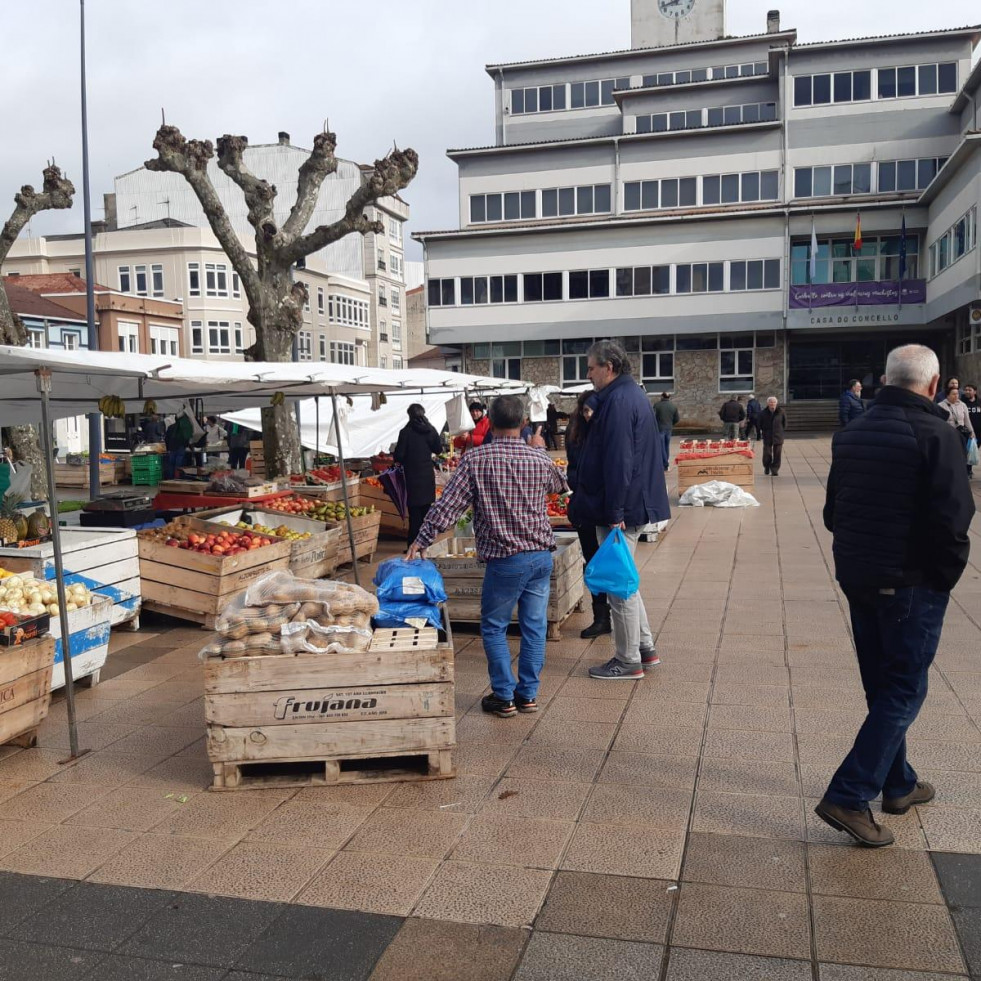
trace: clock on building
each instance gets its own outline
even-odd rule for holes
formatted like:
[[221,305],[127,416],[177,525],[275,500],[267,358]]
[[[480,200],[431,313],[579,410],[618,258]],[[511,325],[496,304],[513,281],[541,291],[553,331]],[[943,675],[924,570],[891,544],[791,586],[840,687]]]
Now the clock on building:
[[695,5],[696,0],[657,0],[657,6],[660,13],[666,18],[676,20],[686,17],[691,13]]

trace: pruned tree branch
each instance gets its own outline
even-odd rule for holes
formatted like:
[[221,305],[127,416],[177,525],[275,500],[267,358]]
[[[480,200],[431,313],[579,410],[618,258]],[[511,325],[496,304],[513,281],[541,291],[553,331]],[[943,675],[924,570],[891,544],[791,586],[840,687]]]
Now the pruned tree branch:
[[[57,165],[51,164],[43,171],[43,189],[40,194],[30,185],[24,185],[15,196],[15,208],[0,232],[0,266],[5,261],[13,244],[30,219],[41,211],[67,209],[71,207],[75,190],[71,181],[64,177]],[[10,344],[21,345],[27,342],[26,332],[19,318],[11,311],[6,294],[0,279],[0,342]]]
[[407,186],[416,175],[418,168],[418,156],[413,149],[400,150],[396,149],[382,160],[376,160],[373,171],[348,200],[344,216],[331,224],[319,226],[307,235],[298,236],[282,250],[283,257],[294,263],[353,232],[365,233],[382,231],[377,222],[368,221],[363,214],[365,207],[383,197],[394,195]]
[[229,220],[207,171],[208,162],[215,155],[212,141],[186,140],[176,126],[162,125],[157,133],[153,145],[159,156],[145,162],[146,169],[156,172],[171,172],[181,174],[194,190],[214,233],[233,266],[239,274],[251,304],[255,306],[259,305],[261,284],[258,275],[246,250]]
[[218,166],[243,192],[248,208],[248,220],[256,231],[258,246],[260,235],[263,242],[271,242],[279,233],[274,214],[274,204],[277,193],[276,187],[265,180],[255,176],[244,163],[244,152],[248,145],[248,138],[243,136],[234,136],[226,134],[217,140]]
[[311,154],[300,168],[296,201],[282,229],[285,241],[290,241],[304,232],[315,210],[320,189],[327,176],[336,172],[338,165],[335,154],[336,148],[336,134],[324,131],[316,136]]

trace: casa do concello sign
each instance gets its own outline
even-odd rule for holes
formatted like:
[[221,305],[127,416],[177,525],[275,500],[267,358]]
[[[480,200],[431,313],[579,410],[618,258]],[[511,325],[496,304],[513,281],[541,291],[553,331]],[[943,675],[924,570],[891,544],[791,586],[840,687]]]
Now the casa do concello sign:
[[909,325],[922,323],[923,305],[926,300],[926,284],[924,280],[910,280],[901,284],[897,281],[795,285],[790,286],[788,326],[793,328],[835,326]]

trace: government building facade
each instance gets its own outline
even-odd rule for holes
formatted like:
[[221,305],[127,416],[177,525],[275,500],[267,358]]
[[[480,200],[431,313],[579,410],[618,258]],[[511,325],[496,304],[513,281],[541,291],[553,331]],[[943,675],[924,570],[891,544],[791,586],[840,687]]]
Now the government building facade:
[[633,358],[635,374],[650,393],[674,392],[686,424],[708,424],[729,394],[777,395],[799,420],[832,406],[850,378],[862,379],[868,398],[878,389],[888,349],[913,340],[934,346],[947,373],[981,380],[981,251],[977,246],[977,218],[981,196],[981,68],[971,66],[981,27],[804,44],[770,12],[759,36],[726,37],[724,0],[633,0],[630,50],[486,66],[495,90],[494,144],[447,151],[459,167],[459,229],[417,233],[424,248],[429,343],[462,348],[464,370],[567,386],[585,381],[587,348],[595,338],[619,337]]

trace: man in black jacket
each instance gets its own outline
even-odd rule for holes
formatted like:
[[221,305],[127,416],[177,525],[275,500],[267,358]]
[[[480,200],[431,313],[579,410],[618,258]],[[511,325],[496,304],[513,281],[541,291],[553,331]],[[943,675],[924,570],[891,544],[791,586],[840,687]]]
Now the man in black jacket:
[[722,405],[719,411],[719,416],[725,426],[724,435],[727,440],[734,440],[739,438],[740,423],[746,419],[746,411],[738,398],[732,397]]
[[763,458],[764,474],[778,476],[782,460],[782,450],[785,439],[785,432],[787,423],[785,410],[778,405],[778,399],[771,395],[767,400],[766,407],[762,412],[759,418],[759,428],[762,434],[763,444]]
[[[588,376],[596,391],[586,403],[593,412],[580,458],[578,484],[572,499],[573,523],[595,523],[600,544],[615,527],[621,529],[632,554],[643,526],[664,520],[670,516],[664,473],[663,447],[647,395],[631,375],[631,367],[621,346],[605,339],[594,344],[588,352]],[[644,604],[638,591],[625,599],[609,594],[615,654],[607,663],[588,669],[591,678],[606,680],[633,680],[644,677],[644,670],[659,663]]]
[[836,575],[848,599],[854,640],[869,712],[852,749],[833,777],[815,812],[827,823],[870,848],[892,844],[893,834],[874,820],[868,803],[882,792],[884,812],[899,815],[934,798],[934,787],[918,778],[906,758],[906,733],[926,698],[929,669],[937,649],[950,592],[964,570],[969,554],[968,529],[975,509],[964,465],[963,447],[959,434],[947,422],[947,412],[933,402],[939,380],[939,362],[933,351],[917,344],[893,349],[886,362],[886,387],[880,390],[872,407],[834,437],[824,516],[825,525],[832,533]]

